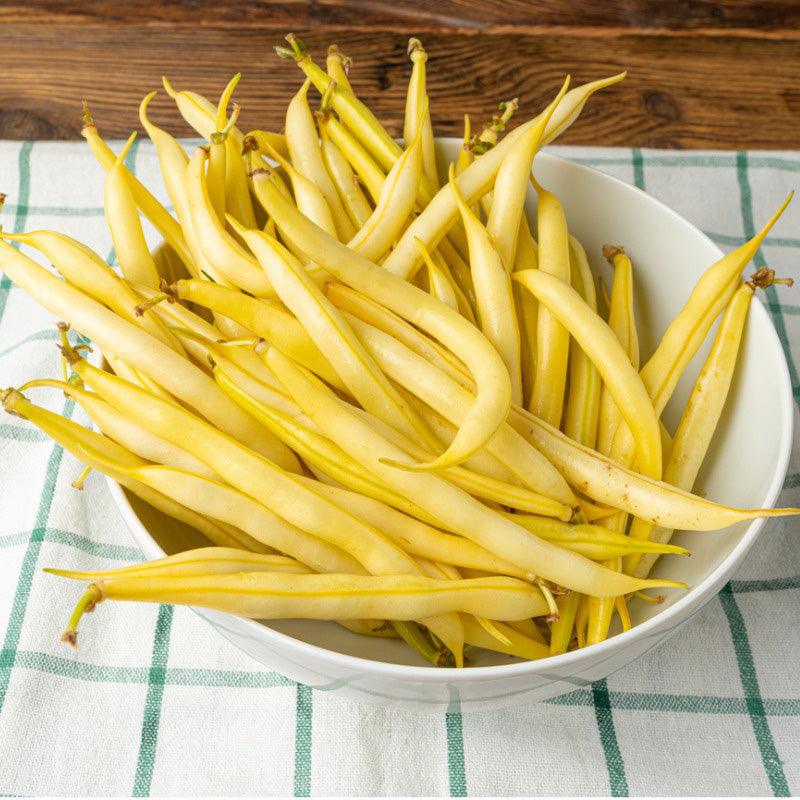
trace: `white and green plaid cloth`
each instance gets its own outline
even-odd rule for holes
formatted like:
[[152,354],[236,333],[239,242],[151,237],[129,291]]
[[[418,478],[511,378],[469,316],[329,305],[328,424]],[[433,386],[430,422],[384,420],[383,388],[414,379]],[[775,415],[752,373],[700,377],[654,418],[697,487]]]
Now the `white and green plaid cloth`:
[[[232,647],[189,610],[133,604],[110,605],[87,621],[81,650],[72,651],[57,640],[77,595],[74,587],[41,572],[42,567],[106,568],[142,558],[114,507],[102,476],[90,475],[83,493],[70,488],[82,465],[22,420],[6,415],[0,424],[0,793],[15,795],[606,795],[786,795],[800,792],[800,551],[796,521],[770,522],[735,581],[666,644],[607,680],[547,702],[494,713],[426,715],[354,704],[270,672]],[[728,153],[552,148],[648,190],[729,249],[750,237],[799,179],[800,153]],[[102,174],[84,143],[0,142],[0,190],[9,195],[2,221],[7,230],[54,228],[78,238],[115,260],[102,211]],[[57,374],[54,320],[5,278],[0,283],[0,385],[18,385],[31,378]],[[788,357],[796,398],[800,387],[793,357],[800,352],[800,292],[768,290],[765,299]],[[793,207],[755,259],[796,277],[800,247],[800,211]],[[146,142],[129,154],[128,165],[164,198],[153,149]],[[800,463],[795,452],[781,503],[799,504]],[[59,393],[38,391],[36,400],[83,421],[80,413]]]

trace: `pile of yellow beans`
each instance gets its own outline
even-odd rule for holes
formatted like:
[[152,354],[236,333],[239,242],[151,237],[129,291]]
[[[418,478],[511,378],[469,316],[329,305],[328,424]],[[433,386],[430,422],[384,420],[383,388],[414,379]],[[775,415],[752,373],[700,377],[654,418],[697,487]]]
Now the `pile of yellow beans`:
[[[458,159],[442,174],[437,167],[426,83],[426,51],[412,38],[403,145],[398,144],[354,92],[348,77],[349,60],[333,45],[324,70],[291,34],[277,55],[296,62],[304,81],[286,108],[285,132],[239,130],[235,75],[216,102],[162,81],[182,116],[207,143],[190,153],[147,115],[154,91],[141,100],[140,119],[156,150],[173,215],[123,165],[134,135],[117,155],[104,143],[87,107],[83,134],[106,174],[103,206],[121,270],[118,274],[88,247],[56,231],[0,232],[0,269],[59,320],[62,378],[38,378],[0,394],[5,410],[27,419],[77,457],[90,470],[100,470],[158,510],[198,530],[210,545],[123,569],[100,572],[48,571],[88,582],[63,637],[75,645],[80,616],[105,599],[203,606],[258,619],[299,618],[331,620],[361,635],[400,638],[435,666],[462,666],[471,646],[532,660],[590,645],[631,624],[627,604],[650,588],[686,586],[648,576],[658,556],[688,552],[669,543],[673,529],[708,531],[757,517],[795,513],[794,509],[738,510],[690,493],[726,402],[753,292],[777,281],[765,268],[743,281],[742,273],[789,198],[756,237],[707,268],[648,361],[641,365],[634,305],[635,270],[622,245],[608,244],[603,253],[615,270],[611,288],[601,293],[557,196],[536,181],[536,153],[570,126],[594,93],[614,86],[623,74],[571,88],[569,77],[542,112],[505,134],[515,100],[473,136],[469,117]],[[660,419],[678,381],[720,315],[721,323],[676,432],[669,434]],[[26,395],[40,388],[57,388],[84,409],[96,431],[36,406]],[[164,241],[152,254],[142,233],[142,216],[155,226]],[[93,365],[73,333],[84,336],[104,357],[102,368]],[[19,241],[42,253],[57,275],[10,244]],[[535,226],[525,216],[524,200],[532,184],[538,199]]]

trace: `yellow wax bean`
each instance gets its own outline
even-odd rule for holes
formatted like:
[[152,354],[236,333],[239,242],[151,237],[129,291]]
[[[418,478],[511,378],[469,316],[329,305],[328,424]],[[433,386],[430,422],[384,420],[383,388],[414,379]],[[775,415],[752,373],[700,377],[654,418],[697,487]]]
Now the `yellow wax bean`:
[[369,260],[377,262],[389,251],[413,209],[422,166],[421,153],[421,130],[419,135],[411,141],[401,157],[397,161],[385,179],[375,208],[369,218],[348,243],[348,246]]
[[[784,201],[756,236],[740,247],[724,256],[704,273],[696,284],[683,308],[671,323],[654,353],[641,370],[641,376],[656,411],[660,415],[672,394],[682,373],[705,339],[714,321],[730,300],[737,288],[739,275],[748,262],[752,259],[765,237],[780,217],[793,197],[793,192]],[[630,431],[620,425],[615,436],[614,449],[624,451],[626,439],[630,439]]]
[[136,134],[134,134],[120,153],[113,167],[107,172],[104,188],[105,214],[121,270],[125,278],[153,287],[158,286],[159,278],[158,272],[145,240],[139,219],[139,213],[124,172],[124,160]]
[[[226,141],[226,208],[245,225],[255,225],[255,220],[249,198],[244,168],[240,156],[244,136],[235,125],[231,130]],[[162,82],[166,91],[175,102],[182,116],[197,132],[202,138],[209,139],[216,129],[217,115],[218,108],[207,99],[197,93],[189,91],[175,91],[166,78],[162,76]]]
[[[138,207],[175,251],[190,271],[193,260],[180,225],[146,187],[128,171],[126,171],[133,197]],[[101,138],[86,108],[84,116],[85,121],[81,132],[101,166],[107,171],[113,167],[117,160],[116,156]]]
[[346,91],[354,94],[348,76],[351,65],[351,59],[342,52],[336,44],[332,44],[328,48],[326,62],[327,73],[332,80]]
[[338,308],[384,332],[389,334],[414,352],[428,360],[461,385],[474,391],[474,383],[463,363],[448,350],[433,339],[428,338],[412,325],[379,303],[341,283],[328,283],[325,288],[326,294]]
[[[183,342],[187,331],[200,338],[203,343],[216,342],[224,338],[224,334],[216,325],[209,322],[180,303],[168,302],[160,302],[150,307],[160,317],[174,334]],[[234,362],[237,367],[247,371],[260,380],[265,380],[270,374],[263,362],[251,349],[242,347],[226,348],[226,360]],[[162,293],[137,284],[131,284],[131,287],[141,299],[145,301],[164,298]]]
[[[324,194],[316,183],[294,167],[290,161],[284,158],[274,149],[269,148],[266,151],[269,156],[281,166],[290,179],[295,203],[299,211],[332,236],[340,237],[332,213]],[[349,230],[353,230],[350,225]]]
[[[422,171],[429,185],[436,191],[439,187],[439,181],[435,155],[434,140],[428,104],[426,81],[426,68],[427,54],[418,39],[410,38],[408,45],[408,53],[413,64],[407,92],[404,123],[404,139],[406,146],[416,138],[418,131],[421,136],[422,158]],[[343,87],[347,92],[349,87]]]
[[188,208],[192,221],[192,226],[200,248],[215,270],[237,286],[258,296],[274,296],[274,292],[258,263],[248,254],[225,229],[216,214],[210,199],[204,169],[207,158],[207,150],[198,147],[187,165],[186,177]]
[[[567,436],[591,448],[595,448],[602,384],[597,369],[577,342],[573,338],[570,342],[569,369],[569,388],[563,428]],[[593,279],[584,250],[578,241],[571,236],[570,242],[571,272],[572,286],[592,311],[596,313],[596,300]]]
[[[502,512],[510,519],[543,539],[556,543],[560,546],[594,560],[606,560],[639,552],[666,552],[685,555],[689,552],[684,548],[644,541],[634,541],[623,533],[613,530],[609,530],[599,525],[585,524],[568,524],[555,519],[537,516]],[[663,547],[670,548],[662,551]]]
[[[395,490],[413,496],[416,503],[436,516],[450,528],[501,557],[544,578],[585,593],[602,595],[635,591],[629,577],[605,569],[582,557],[545,542],[484,505],[437,475],[396,469],[386,464],[379,454],[390,451],[394,460],[402,461],[407,455],[353,414],[311,375],[273,349],[269,352],[269,363],[298,403],[317,424],[323,432]],[[619,592],[608,591],[612,586],[629,588]]]
[[535,125],[531,126],[514,144],[501,163],[498,170],[492,195],[493,199],[486,226],[487,231],[507,272],[512,271],[517,244],[517,239],[533,161],[546,127],[558,105],[568,89],[571,78],[567,77],[559,93]]
[[464,131],[462,143],[455,165],[455,173],[458,177],[472,162],[471,121],[468,114],[464,114]]
[[86,581],[98,581],[137,577],[195,577],[218,574],[234,574],[242,572],[278,572],[294,574],[308,574],[312,571],[306,566],[294,559],[282,555],[250,553],[240,549],[221,547],[207,547],[180,552],[175,554],[122,568],[96,571],[67,570],[47,567],[43,571],[57,576]]
[[272,572],[246,572],[230,575],[213,575],[198,577],[136,577],[119,579],[92,585],[96,592],[95,603],[108,599],[125,600],[205,607],[258,619],[301,618],[327,620],[377,618],[410,620],[457,612],[511,620],[527,618],[545,613],[540,591],[524,582],[510,577],[488,577],[455,581],[411,575],[372,576],[340,574],[291,574]]
[[[494,461],[490,465],[483,457],[489,455],[479,452],[463,463],[471,467],[460,466],[448,467],[442,471],[442,477],[454,485],[474,496],[491,502],[534,514],[557,516],[565,520],[571,517],[572,511],[569,507],[517,484],[511,483],[487,473],[492,472],[496,473],[495,464],[505,471],[505,466]],[[355,406],[348,406],[348,410],[409,456],[422,461],[430,456],[429,452],[417,445],[391,426]]]
[[112,406],[97,395],[79,387],[60,381],[40,380],[27,383],[25,387],[46,386],[60,389],[80,406],[103,433],[118,444],[145,460],[178,468],[209,478],[216,478],[215,473],[199,460],[180,448],[151,433]]
[[474,616],[464,614],[461,618],[464,626],[466,642],[471,645],[517,657],[532,660],[546,657],[550,654],[547,646],[537,640],[533,639],[518,631],[512,626],[498,621],[493,623],[499,633],[506,638],[507,643],[500,641],[482,627]]
[[335,185],[343,205],[356,230],[360,229],[370,217],[372,210],[361,188],[360,182],[349,163],[337,145],[332,141],[323,128],[321,132],[321,148],[324,164]]
[[207,174],[206,178],[209,196],[218,219],[224,224],[226,209],[226,182],[227,140],[228,134],[238,117],[238,106],[235,107],[229,124],[227,120],[227,108],[233,92],[241,77],[241,73],[237,73],[229,82],[223,91],[218,104],[214,131],[208,138],[208,147],[209,153]]
[[[556,427],[560,427],[563,410],[567,373],[570,336],[562,322],[549,307],[540,305],[537,309],[536,348],[535,372],[529,409],[537,416]],[[570,284],[569,241],[566,221],[563,209],[556,196],[535,183],[538,199],[537,215],[538,225],[538,245],[539,271],[552,277],[565,285]],[[529,289],[523,277],[538,271],[529,270],[514,272],[514,279]]]
[[545,454],[570,483],[595,500],[651,522],[684,530],[715,530],[746,520],[762,517],[776,517],[797,514],[800,510],[789,508],[767,509],[738,509],[717,504],[623,467],[610,459],[570,439],[556,429],[522,409],[514,407],[508,421]]
[[428,279],[429,291],[431,295],[455,310],[458,310],[459,306],[458,299],[455,292],[454,285],[446,274],[445,269],[441,265],[436,263],[421,241],[419,245],[423,254],[423,258],[428,269]]
[[334,143],[350,164],[369,194],[374,203],[378,203],[386,173],[382,169],[362,146],[339,121],[328,112],[323,110],[317,114],[320,131]]
[[577,592],[571,592],[556,598],[560,617],[551,624],[550,655],[556,655],[567,652],[572,637],[580,596]]
[[608,325],[601,320],[572,288],[556,277],[540,269],[515,273],[514,278],[532,292],[540,303],[539,319],[541,324],[543,307],[573,336],[595,365],[621,413],[634,435],[639,463],[643,472],[651,477],[660,478],[662,466],[661,442],[658,419],[643,382],[629,361],[628,357]]
[[[349,241],[355,233],[355,229],[347,214],[329,173],[325,166],[313,116],[308,104],[307,91],[310,83],[308,79],[288,104],[286,114],[286,140],[292,164],[322,195],[340,241]],[[272,151],[276,156],[280,156],[280,152]],[[266,148],[269,153],[271,148]]]
[[514,304],[511,282],[500,255],[493,245],[493,240],[487,230],[461,197],[455,182],[454,169],[450,166],[450,184],[457,201],[467,236],[472,274],[476,296],[481,330],[501,355],[510,376],[513,402],[518,404],[522,402],[522,386],[520,366],[520,337]]
[[407,552],[459,567],[467,567],[529,580],[534,579],[530,573],[496,556],[468,539],[443,532],[416,518],[409,516],[382,502],[347,489],[315,481],[313,485],[314,490],[329,497],[340,505],[349,508],[354,514],[382,532]]
[[[755,288],[746,282],[736,291],[725,312],[710,352],[696,381],[675,435],[671,452],[664,471],[664,481],[683,489],[691,490],[694,484],[724,407],[734,373],[748,312]],[[651,524],[635,519],[630,534],[633,539],[648,539],[658,542],[668,542],[673,529],[662,527],[652,528]],[[625,559],[624,565],[627,572],[650,571],[656,557],[641,558],[642,570],[637,570],[640,559],[631,557]]]
[[0,265],[7,276],[53,314],[69,322],[106,352],[113,353],[158,383],[177,398],[187,403],[227,434],[234,437],[288,469],[299,469],[297,461],[288,449],[241,410],[216,385],[213,380],[185,359],[144,331],[122,319],[50,273],[6,243],[0,241]]
[[418,507],[409,499],[396,493],[376,479],[358,463],[327,438],[299,421],[300,408],[295,416],[291,416],[265,404],[250,396],[221,369],[215,367],[215,377],[220,386],[245,410],[264,424],[307,463],[316,467],[344,486],[437,525],[437,520]]
[[[603,253],[614,266],[614,276],[611,293],[608,303],[608,322],[623,347],[629,354],[631,362],[635,368],[639,369],[638,339],[632,314],[633,306],[633,278],[631,261],[622,248],[606,246]],[[613,398],[607,388],[603,386],[598,420],[597,451],[607,455],[611,452],[615,432],[622,418]]]
[[369,109],[349,91],[337,84],[318,66],[312,61],[302,42],[291,34],[286,37],[293,49],[275,48],[280,56],[293,58],[321,94],[328,97],[331,105],[334,110],[385,170],[389,171],[401,153],[401,148],[388,134]]
[[302,240],[310,257],[342,281],[387,307],[436,338],[465,363],[475,379],[477,390],[475,401],[463,421],[456,438],[444,454],[425,465],[416,464],[414,468],[439,469],[459,463],[481,448],[495,432],[507,415],[511,397],[511,382],[503,361],[486,338],[459,314],[418,288],[378,267],[324,233],[287,204],[276,188],[268,183],[264,189],[270,212],[278,224],[291,231],[292,238]]
[[[419,238],[429,248],[433,248],[458,218],[458,209],[450,187],[443,187],[409,227],[384,265],[388,271],[407,279],[414,275],[421,261],[414,239]],[[513,130],[496,146],[477,159],[457,177],[458,187],[467,203],[473,203],[489,189],[505,156],[519,137],[536,124],[547,111]],[[573,122],[588,99],[594,92],[618,82],[626,76],[622,74],[577,87],[566,94],[553,114],[546,128],[542,144],[548,143]]]

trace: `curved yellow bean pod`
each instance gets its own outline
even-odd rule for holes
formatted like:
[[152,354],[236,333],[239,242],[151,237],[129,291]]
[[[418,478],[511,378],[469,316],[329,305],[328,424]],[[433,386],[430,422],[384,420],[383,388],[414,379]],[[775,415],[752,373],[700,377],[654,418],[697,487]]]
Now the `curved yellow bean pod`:
[[266,150],[267,155],[279,164],[288,176],[291,183],[295,203],[299,211],[332,236],[340,237],[329,205],[324,194],[316,183],[294,167],[290,161],[284,158],[275,150],[269,147]]
[[413,209],[421,173],[422,135],[420,130],[418,136],[412,140],[407,148],[392,168],[384,181],[376,206],[369,218],[348,243],[348,247],[358,252],[367,259],[377,262],[388,252],[401,231]]
[[257,263],[225,229],[211,204],[204,170],[208,152],[203,148],[197,148],[188,163],[186,173],[188,209],[191,216],[193,230],[202,251],[215,270],[236,285],[258,296],[274,297],[274,291]]
[[0,230],[0,238],[22,242],[40,251],[68,282],[95,300],[107,306],[127,322],[141,329],[178,354],[183,354],[182,348],[175,338],[151,312],[139,316],[134,312],[138,301],[136,295],[127,285],[93,250],[68,236],[51,231],[41,230],[17,234],[10,234]]
[[433,339],[427,337],[405,320],[379,303],[341,283],[328,283],[325,287],[326,294],[337,307],[351,315],[390,335],[395,339],[436,366],[461,385],[474,391],[474,383],[465,365],[448,350]]
[[511,273],[517,248],[518,233],[524,211],[523,207],[526,197],[534,157],[539,148],[542,136],[553,114],[566,93],[570,83],[570,77],[567,76],[557,96],[534,125],[524,132],[512,146],[499,166],[492,195],[493,199],[487,221],[486,229],[506,271]]
[[[178,255],[190,271],[193,259],[187,245],[181,226],[143,184],[126,169],[124,173],[128,181],[136,204]],[[89,114],[85,108],[84,125],[81,132],[101,166],[108,172],[116,163],[117,157],[101,138]]]
[[382,169],[362,146],[339,121],[327,111],[321,111],[316,114],[321,133],[334,143],[347,160],[363,184],[374,203],[378,203],[386,173]]
[[[249,198],[244,168],[240,157],[243,141],[243,134],[235,125],[229,133],[226,143],[226,208],[244,224],[254,226],[255,220]],[[218,108],[206,98],[195,92],[174,90],[167,79],[162,76],[162,83],[166,91],[175,102],[179,111],[188,124],[203,138],[208,140],[217,128]]]
[[502,357],[511,379],[512,403],[522,403],[522,384],[520,366],[520,335],[516,315],[510,278],[487,230],[465,202],[456,185],[453,165],[450,166],[449,182],[456,199],[467,235],[471,267],[481,329]]
[[456,285],[446,271],[447,268],[436,262],[424,246],[423,243],[418,241],[424,261],[428,270],[428,279],[429,291],[431,295],[455,310],[459,310],[459,304],[455,289]]
[[197,577],[216,574],[234,574],[242,572],[281,572],[293,574],[308,574],[312,571],[306,566],[295,559],[280,555],[252,553],[239,549],[223,547],[207,547],[180,552],[175,554],[122,568],[95,571],[68,570],[53,568],[45,568],[43,572],[76,580],[91,581],[114,580],[123,578],[144,577]]
[[248,132],[244,137],[243,144],[249,140],[260,150],[264,150],[267,145],[269,145],[286,158],[290,158],[288,144],[285,134],[275,132],[256,129]]
[[644,541],[635,541],[625,534],[596,525],[586,524],[568,524],[554,519],[521,514],[511,514],[504,512],[505,516],[543,539],[556,543],[560,546],[594,560],[606,560],[639,552],[686,554],[690,551],[680,547]]
[[119,155],[113,167],[107,172],[104,187],[104,202],[106,218],[122,273],[125,278],[153,287],[158,286],[159,274],[146,242],[139,219],[139,212],[124,173],[124,159],[135,137],[134,133]]
[[[576,341],[571,339],[569,361],[569,388],[564,418],[563,429],[567,436],[591,448],[595,447],[601,398],[602,383],[597,369]],[[570,237],[571,273],[572,286],[592,310],[596,314],[596,301],[593,278],[582,246],[574,237]]]
[[[456,426],[462,421],[473,400],[472,394],[447,376],[424,358],[383,332],[351,316],[350,323],[360,340],[388,376],[414,394]],[[522,484],[537,492],[568,506],[575,505],[575,497],[562,477],[535,448],[527,446],[527,442],[504,422],[484,448],[512,471]]]
[[213,575],[198,577],[137,577],[118,579],[93,585],[97,592],[95,603],[108,599],[164,603],[205,607],[258,619],[300,618],[326,620],[375,618],[409,620],[459,612],[509,620],[528,618],[546,613],[540,591],[524,582],[510,577],[490,577],[451,581],[413,575],[372,576],[340,574],[313,574],[307,575],[263,572],[246,572],[232,575]]
[[[621,413],[634,435],[641,470],[650,477],[660,478],[662,466],[661,442],[658,418],[644,384],[611,330],[590,308],[574,290],[558,278],[540,269],[515,273],[514,278],[532,292],[539,301],[577,341],[595,365]],[[540,308],[540,323],[543,315]]]
[[[413,64],[406,99],[403,136],[406,146],[416,138],[418,133],[421,137],[422,159],[422,171],[428,184],[436,191],[439,187],[439,179],[435,155],[434,140],[428,102],[426,82],[426,68],[427,54],[418,39],[410,38],[408,44],[408,53]],[[344,90],[353,91],[344,86]]]
[[[537,312],[535,373],[529,407],[532,413],[556,427],[560,427],[563,410],[567,374],[570,337],[567,329],[550,308],[538,304]],[[539,271],[550,275],[566,286],[570,283],[569,240],[565,214],[558,198],[534,181],[538,199],[537,214]],[[514,272],[514,279],[528,288],[520,277],[534,270]]]
[[[348,216],[324,163],[313,115],[308,104],[307,93],[310,81],[306,80],[287,106],[286,115],[286,139],[291,161],[295,168],[316,187],[323,197],[333,223],[337,237],[342,241],[349,241],[355,233],[355,229]],[[276,156],[281,154],[273,150]]]
[[764,509],[738,509],[717,504],[626,468],[606,457],[570,439],[556,429],[522,409],[514,407],[509,418],[510,423],[540,449],[570,483],[595,500],[651,522],[683,530],[716,530],[736,523],[761,517],[774,517],[798,514],[800,509],[786,508]]
[[145,463],[142,459],[109,439],[60,416],[32,404],[18,392],[7,389],[2,395],[2,401],[6,410],[26,418],[46,433],[63,447],[89,466],[104,472],[151,506],[199,531],[211,542],[221,546],[241,548],[258,552],[264,549],[262,544],[234,526],[230,526],[215,522],[176,501],[170,493],[165,494],[134,480],[125,472],[125,468],[141,466]]

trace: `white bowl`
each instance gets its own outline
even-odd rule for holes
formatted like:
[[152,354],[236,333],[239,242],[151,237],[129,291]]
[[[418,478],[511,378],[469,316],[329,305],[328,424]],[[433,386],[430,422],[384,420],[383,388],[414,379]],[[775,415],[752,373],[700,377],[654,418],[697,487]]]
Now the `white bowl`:
[[[663,557],[655,574],[688,582],[690,591],[665,591],[666,602],[658,607],[635,600],[630,607],[634,628],[591,647],[531,663],[483,651],[472,666],[460,671],[426,667],[402,642],[358,636],[332,623],[290,620],[266,624],[204,609],[195,610],[226,638],[264,665],[314,688],[373,703],[436,711],[454,708],[477,710],[543,700],[602,679],[664,641],[716,594],[737,568],[764,524],[760,520],[712,533],[680,533],[675,540],[691,549],[692,558]],[[571,230],[584,245],[593,269],[610,281],[610,269],[600,254],[603,243],[623,244],[634,262],[637,310],[643,357],[647,357],[672,318],[678,313],[699,275],[721,256],[720,250],[700,231],[658,201],[639,190],[588,167],[545,153],[537,156],[535,168],[538,179],[561,198]],[[792,397],[789,375],[781,345],[766,310],[757,302],[752,304],[737,374],[718,433],[696,488],[714,500],[741,507],[772,507],[785,477],[792,441]],[[134,538],[149,559],[198,543],[197,534],[153,511],[109,481],[113,496]],[[685,375],[664,415],[667,426],[674,429],[708,347],[708,341]],[[459,140],[443,139],[438,142],[442,164],[455,159]]]

